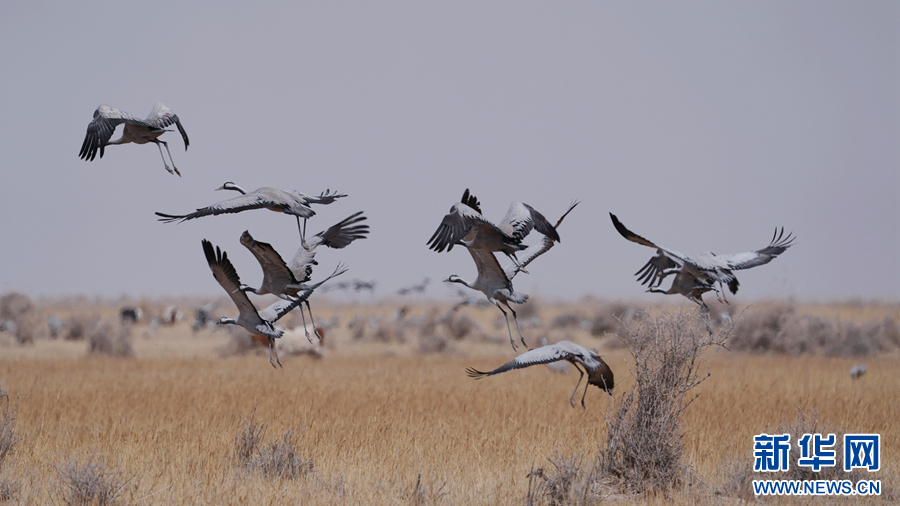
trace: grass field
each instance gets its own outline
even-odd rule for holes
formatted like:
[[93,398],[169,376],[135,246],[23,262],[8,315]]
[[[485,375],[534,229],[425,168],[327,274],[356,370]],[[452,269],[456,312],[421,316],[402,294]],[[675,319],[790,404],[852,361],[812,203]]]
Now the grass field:
[[[149,334],[142,323],[133,329],[133,358],[86,355],[84,341],[38,339],[30,345],[3,344],[0,348],[0,383],[17,407],[14,429],[19,441],[0,469],[0,482],[14,488],[8,500],[20,504],[66,504],[71,459],[103,459],[109,477],[123,486],[117,500],[123,504],[524,504],[529,488],[528,472],[537,467],[554,468],[548,458],[588,467],[606,441],[606,420],[615,400],[593,386],[587,393],[587,411],[568,405],[578,373],[561,374],[541,366],[475,381],[463,373],[467,366],[490,370],[513,357],[505,331],[481,321],[482,335],[451,342],[438,353],[423,353],[421,332],[407,331],[406,337],[354,339],[345,324],[354,308],[330,307],[316,313],[317,321],[338,315],[343,323],[328,332],[325,358],[283,356],[284,369],[273,370],[264,351],[228,354],[229,337],[224,331],[192,333],[185,321]],[[868,374],[853,382],[847,372],[860,358],[735,353],[719,350],[706,353],[701,369],[711,374],[684,415],[685,463],[693,470],[693,479],[664,495],[623,495],[615,482],[598,489],[599,499],[636,503],[736,503],[742,495],[730,485],[752,462],[753,436],[795,421],[799,410],[840,431],[882,434],[882,471],[865,477],[882,480],[884,490],[874,503],[897,500],[900,429],[900,358],[895,352],[865,358]],[[275,442],[291,429],[298,459],[312,463],[312,470],[290,479],[270,478],[241,466],[234,457],[235,437],[252,414],[255,423],[267,425],[262,444]],[[595,337],[578,328],[522,330],[532,346],[544,334],[550,342],[566,338],[598,349],[616,373],[615,399],[632,387],[630,355],[609,336]],[[797,498],[796,504],[842,503],[842,499]],[[867,307],[863,318],[893,317],[893,307],[873,316]],[[471,310],[471,316],[493,321],[489,310]],[[389,316],[391,307],[366,309]],[[856,318],[842,309],[841,318]]]

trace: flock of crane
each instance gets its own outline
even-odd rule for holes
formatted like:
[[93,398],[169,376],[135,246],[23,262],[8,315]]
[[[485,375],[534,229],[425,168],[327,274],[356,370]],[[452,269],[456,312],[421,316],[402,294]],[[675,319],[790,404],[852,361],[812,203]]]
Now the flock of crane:
[[[310,283],[318,245],[339,249],[367,236],[370,227],[362,223],[366,218],[360,211],[306,240],[306,221],[316,214],[311,205],[328,205],[347,195],[327,190],[316,196],[264,187],[249,193],[230,181],[217,190],[231,190],[241,194],[181,216],[156,212],[162,222],[180,222],[202,217],[262,208],[295,216],[302,244],[288,264],[270,244],[255,240],[246,230],[239,240],[257,259],[263,271],[263,280],[259,289],[243,284],[226,253],[206,240],[202,240],[203,251],[214,277],[232,299],[239,311],[238,319],[221,317],[218,323],[239,325],[248,331],[254,340],[268,345],[271,365],[281,366],[275,342],[284,332],[273,327],[276,321],[298,306],[305,326],[302,304],[306,305],[314,331],[318,335],[309,302],[312,292],[327,281],[346,272],[347,268],[340,263],[328,277],[315,283]],[[554,225],[533,207],[521,202],[513,202],[503,219],[495,224],[483,216],[478,199],[466,189],[460,201],[453,205],[427,243],[428,247],[437,252],[451,251],[454,246],[464,246],[475,261],[478,276],[471,282],[456,275],[449,276],[444,282],[458,283],[483,293],[505,316],[511,346],[517,350],[507,311],[512,314],[520,341],[527,348],[511,303],[524,304],[529,296],[513,290],[512,279],[538,257],[549,251],[560,239],[558,229],[564,219],[579,203],[573,202]],[[702,295],[713,290],[720,302],[726,303],[725,286],[734,294],[740,287],[734,271],[766,264],[790,247],[795,239],[778,228],[768,246],[751,252],[723,255],[708,252],[692,257],[654,243],[628,230],[614,214],[609,214],[615,229],[627,240],[656,249],[656,253],[635,275],[648,292],[682,295],[700,306],[707,330],[712,333],[709,308],[702,299]],[[93,160],[98,152],[102,158],[106,144],[156,143],[166,170],[180,176],[166,142],[158,139],[174,123],[188,148],[189,141],[177,115],[158,101],[144,120],[106,105],[99,106],[89,124],[80,153],[82,159]],[[597,353],[569,340],[527,351],[492,371],[484,372],[469,368],[467,374],[476,379],[538,364],[569,361],[581,374],[570,399],[572,405],[585,373],[589,376],[581,401],[582,408],[589,385],[594,385],[611,394],[614,387],[614,373]],[[258,311],[246,293],[277,295],[279,301]],[[530,247],[522,243],[533,230],[542,234],[544,239]],[[110,141],[113,131],[124,122],[122,138]],[[509,263],[501,268],[495,252],[501,252],[509,258]],[[673,274],[673,283],[667,291],[660,288],[663,280]],[[166,147],[171,165],[166,161],[161,145]]]

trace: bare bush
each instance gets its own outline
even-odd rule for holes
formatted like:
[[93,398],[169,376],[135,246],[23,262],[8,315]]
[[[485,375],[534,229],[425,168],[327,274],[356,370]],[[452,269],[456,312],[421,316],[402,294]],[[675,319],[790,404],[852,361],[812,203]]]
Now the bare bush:
[[694,398],[688,393],[710,375],[700,371],[700,354],[710,346],[723,346],[727,332],[720,332],[711,336],[697,324],[697,315],[682,312],[674,313],[663,311],[660,314],[627,326],[623,338],[634,361],[632,374],[635,379],[633,390],[627,392],[617,401],[613,413],[605,415],[608,427],[607,446],[599,452],[599,466],[602,471],[619,479],[625,488],[630,491],[667,490],[683,481],[687,471],[681,461],[684,443],[681,417]]
[[267,423],[258,424],[254,421],[255,409],[249,418],[242,419],[242,427],[234,440],[234,460],[239,468],[245,471],[258,473],[269,479],[294,479],[310,473],[314,467],[312,461],[305,461],[299,457],[294,440],[294,434],[292,430],[285,431],[279,439],[266,445],[261,444],[267,430]]
[[447,493],[443,490],[447,483],[445,482],[439,487],[435,487],[436,481],[434,480],[428,483],[422,484],[422,473],[419,472],[414,486],[411,490],[404,492],[403,497],[409,504],[417,506],[422,506],[439,503]]
[[20,489],[18,481],[0,476],[0,502],[11,501],[15,495],[17,495]]
[[550,324],[550,328],[556,329],[579,328],[584,319],[580,314],[574,313],[564,313],[553,318]]
[[27,295],[16,292],[10,292],[0,297],[0,321],[7,322],[7,327],[15,335],[17,343],[24,344],[33,343],[40,321],[37,310],[31,300]]
[[65,327],[67,331],[65,334],[65,339],[75,341],[86,339],[88,334],[100,321],[98,316],[81,313],[68,317]]
[[477,323],[467,316],[463,315],[452,315],[447,318],[445,323],[448,332],[451,338],[458,341],[463,339],[479,328]]
[[790,355],[817,354],[828,356],[865,356],[884,351],[900,348],[900,327],[894,318],[886,317],[882,322],[872,323],[839,322],[810,315],[797,314],[793,305],[762,305],[751,307],[744,311],[736,322],[729,340],[729,347],[737,351],[770,352]]
[[106,355],[114,357],[130,357],[134,355],[131,337],[131,329],[130,325],[123,325],[119,324],[115,329],[107,322],[100,321],[96,323],[87,335],[89,353],[94,354]]
[[595,504],[599,501],[598,487],[599,481],[599,474],[596,466],[587,470],[583,470],[582,455],[568,458],[560,455],[555,455],[547,459],[553,468],[540,467],[533,470],[528,474],[529,482],[525,505],[530,506],[542,505],[557,506],[569,506]]
[[16,436],[15,423],[18,407],[18,400],[12,408],[10,407],[9,396],[5,390],[0,387],[0,402],[5,403],[1,411],[0,409],[0,471],[2,471],[5,459],[13,452],[17,443],[21,439]]
[[592,336],[598,337],[608,334],[624,335],[625,331],[623,323],[628,324],[637,314],[642,314],[636,306],[618,302],[603,304],[598,307],[590,321],[590,332]]
[[119,499],[131,486],[134,475],[126,479],[124,471],[110,471],[102,455],[92,454],[83,458],[73,457],[65,463],[56,467],[59,476],[59,480],[55,488],[58,495],[64,504],[72,506],[101,506],[117,504]]

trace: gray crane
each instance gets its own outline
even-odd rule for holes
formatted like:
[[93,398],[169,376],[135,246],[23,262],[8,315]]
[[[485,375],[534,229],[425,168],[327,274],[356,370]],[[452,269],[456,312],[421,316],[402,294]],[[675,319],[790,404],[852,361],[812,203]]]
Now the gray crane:
[[[339,198],[346,197],[346,194],[331,193],[327,190],[318,196],[311,196],[303,194],[294,190],[286,191],[268,187],[262,187],[252,192],[247,192],[242,188],[234,183],[229,181],[214,190],[230,190],[240,192],[240,196],[222,201],[206,207],[197,209],[195,212],[184,215],[173,215],[157,212],[160,221],[168,223],[173,222],[181,222],[205,216],[241,212],[246,210],[259,209],[263,208],[296,216],[301,239],[305,240],[305,221],[316,214],[309,204],[318,204],[325,205],[330,204]],[[304,220],[304,224],[301,229],[300,222],[301,216]]]
[[[519,304],[526,303],[528,295],[516,293],[513,288],[512,281],[516,274],[537,257],[547,252],[557,241],[550,235],[545,235],[543,241],[526,249],[522,262],[514,260],[502,269],[493,252],[483,248],[467,247],[477,267],[478,274],[474,282],[470,282],[456,275],[449,276],[445,281],[462,284],[470,288],[484,293],[490,303],[495,305],[503,313],[506,320],[512,347],[516,350],[516,345],[511,333],[507,313],[502,306],[506,306],[512,314],[522,343],[527,346],[518,325],[516,313],[509,304],[510,301]],[[554,232],[566,216],[579,202],[572,203],[553,228]]]
[[[158,139],[164,132],[171,131],[164,129],[174,123],[183,138],[186,150],[189,145],[188,137],[177,115],[161,102],[157,102],[145,120],[104,104],[100,105],[94,112],[93,119],[89,124],[79,155],[82,160],[93,161],[98,151],[101,159],[104,154],[106,145],[113,145],[130,143],[143,144],[150,142],[155,143],[159,149],[166,170],[172,174],[181,175],[174,163],[171,153],[166,142]],[[119,139],[109,141],[117,126],[121,123],[125,124],[122,135]],[[161,145],[165,146],[172,163],[171,169],[163,156]]]
[[304,300],[298,297],[294,300],[280,300],[261,311],[257,310],[241,287],[239,276],[224,251],[204,239],[202,243],[207,262],[216,280],[229,295],[239,310],[239,317],[235,319],[224,317],[219,318],[219,324],[233,324],[241,326],[249,332],[254,341],[264,344],[268,344],[271,363],[273,367],[281,366],[277,351],[274,345],[274,339],[279,338],[283,335],[283,331],[274,328],[273,323],[289,312]]
[[484,249],[491,252],[501,251],[518,264],[516,253],[527,248],[521,241],[534,229],[559,243],[560,239],[557,232],[543,215],[530,206],[520,202],[512,202],[506,215],[497,225],[483,217],[478,199],[466,189],[460,202],[454,204],[428,242],[429,248],[437,252],[450,251],[454,245],[461,244],[471,249]]
[[[609,213],[617,232],[630,241],[657,249],[657,254],[648,261],[637,273],[640,282],[650,287],[658,286],[666,276],[684,271],[688,274],[677,281],[682,288],[672,287],[674,291],[662,293],[682,293],[699,282],[709,287],[708,291],[715,291],[720,302],[728,302],[724,295],[724,285],[727,285],[733,295],[738,291],[739,283],[733,271],[763,265],[780,255],[793,244],[794,239],[790,233],[785,238],[783,229],[776,228],[772,239],[767,247],[750,252],[720,255],[707,251],[694,258],[665,247],[659,246],[627,229],[614,214]],[[715,283],[719,284],[721,291],[715,287]]]
[[[570,404],[575,407],[574,398],[586,371],[588,375],[588,379],[581,402],[582,407],[586,409],[584,400],[589,385],[594,385],[611,395],[614,387],[614,375],[609,367],[598,354],[582,346],[566,340],[562,340],[555,344],[543,346],[526,352],[496,369],[488,372],[482,372],[470,367],[466,369],[468,376],[476,379],[538,364],[547,364],[563,360],[570,362],[579,372],[580,376],[570,400]],[[579,363],[584,369],[578,367]]]
[[[312,266],[317,264],[314,258],[316,246],[323,245],[337,249],[345,247],[356,239],[364,239],[369,230],[367,225],[358,225],[367,218],[358,212],[330,228],[315,235],[310,241],[301,246],[290,265],[286,264],[280,255],[270,244],[255,240],[246,230],[241,237],[241,242],[255,257],[263,270],[263,281],[258,289],[243,284],[240,289],[258,294],[273,294],[285,300],[292,300],[298,297],[303,298],[317,337],[321,338],[315,324],[308,299],[314,289],[330,279],[345,272],[348,269],[336,269],[334,273],[324,280],[314,284],[306,285],[312,273]],[[301,306],[301,317],[306,325]],[[307,338],[311,341],[308,331],[305,330]]]

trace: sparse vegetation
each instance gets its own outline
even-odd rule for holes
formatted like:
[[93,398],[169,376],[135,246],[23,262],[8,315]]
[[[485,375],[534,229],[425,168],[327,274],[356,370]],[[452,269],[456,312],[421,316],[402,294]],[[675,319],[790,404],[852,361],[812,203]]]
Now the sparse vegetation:
[[242,420],[242,427],[234,439],[234,460],[237,466],[244,471],[258,473],[269,479],[293,479],[310,473],[313,469],[313,462],[300,459],[294,440],[294,430],[286,430],[279,439],[266,445],[261,444],[269,425],[263,423],[259,424],[254,421],[256,408],[253,413]]
[[115,325],[99,320],[87,334],[88,346],[89,353],[94,354],[100,354],[115,357],[130,357],[134,355],[131,337],[131,328],[130,324],[121,324]]
[[133,476],[126,478],[124,471],[113,471],[108,468],[104,457],[94,453],[85,456],[71,458],[66,462],[56,467],[59,477],[55,487],[57,496],[63,504],[71,506],[105,506],[118,504],[120,498],[132,485]]
[[870,322],[838,321],[817,316],[798,313],[795,306],[790,304],[762,304],[749,307],[736,319],[734,329],[730,336],[728,343],[730,349],[757,353],[772,352],[794,356],[808,354],[836,357],[860,357],[886,351],[900,349],[900,326],[895,318],[885,317],[881,322]]
[[[713,375],[683,397],[693,403],[680,414],[681,470],[693,471],[663,492],[644,492],[606,469],[600,457],[611,433],[604,414],[613,418],[628,391],[634,396],[631,412],[640,409],[637,366],[627,348],[612,349],[608,342],[626,342],[611,332],[594,338],[583,326],[552,330],[549,322],[558,314],[579,313],[590,319],[599,306],[561,307],[545,303],[539,316],[549,324],[540,331],[522,328],[529,345],[566,338],[598,351],[616,372],[617,387],[612,397],[592,386],[587,393],[587,410],[571,408],[568,400],[579,373],[558,374],[541,365],[475,382],[463,373],[467,366],[489,371],[512,358],[506,328],[492,329],[498,310],[465,308],[456,313],[482,327],[456,341],[439,316],[432,331],[448,340],[454,353],[421,353],[418,336],[431,326],[427,315],[444,315],[448,307],[412,307],[403,318],[408,341],[381,343],[370,336],[355,340],[346,323],[354,318],[395,328],[393,306],[321,308],[323,322],[336,315],[345,323],[328,331],[329,353],[322,360],[282,356],[284,369],[272,370],[264,346],[258,353],[215,355],[229,339],[226,331],[193,333],[187,320],[159,330],[157,336],[134,338],[135,360],[83,353],[86,343],[37,339],[35,346],[0,345],[0,379],[13,400],[23,399],[15,412],[16,445],[1,467],[0,498],[20,504],[66,504],[68,491],[59,472],[70,455],[103,455],[107,473],[126,486],[114,501],[123,504],[601,504],[730,504],[742,497],[740,484],[758,476],[750,471],[753,434],[780,430],[779,422],[796,419],[798,409],[843,430],[883,434],[883,470],[865,477],[882,480],[883,503],[896,499],[897,474],[900,406],[883,401],[900,395],[900,385],[894,379],[899,356],[885,352],[866,358],[867,374],[853,381],[848,372],[860,359],[768,353],[764,355],[708,350],[695,370]],[[121,301],[113,309],[53,307],[62,322],[79,313],[112,322]],[[255,430],[251,430],[242,466],[235,437],[244,427],[240,414],[255,408]],[[849,308],[843,312],[839,324],[878,325],[892,309],[854,320]],[[626,325],[635,329],[644,318],[636,313]],[[132,326],[137,337],[150,326],[145,322]],[[692,327],[705,336],[705,326],[694,319]],[[778,503],[805,504],[801,499],[782,498]],[[653,322],[658,310],[651,306],[648,324]],[[807,308],[797,307],[796,315],[811,314]],[[823,310],[813,315],[828,320],[829,313]],[[243,330],[240,342],[251,342]]]

